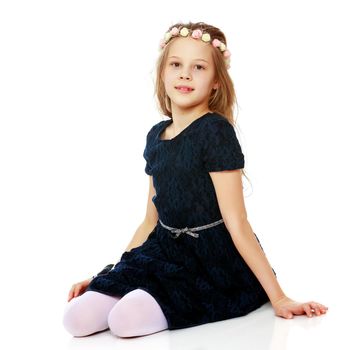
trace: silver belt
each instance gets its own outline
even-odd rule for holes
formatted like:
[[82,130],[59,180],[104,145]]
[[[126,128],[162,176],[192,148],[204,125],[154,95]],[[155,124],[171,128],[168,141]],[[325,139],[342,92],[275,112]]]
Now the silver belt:
[[177,228],[170,227],[166,225],[159,219],[159,221],[163,227],[169,230],[173,233],[175,233],[175,236],[171,235],[171,237],[175,239],[175,238],[179,237],[182,233],[185,233],[197,238],[199,237],[199,234],[193,232],[193,231],[197,231],[212,227],[220,224],[224,222],[223,218],[219,220],[209,224],[202,226],[190,228],[186,227],[181,229]]

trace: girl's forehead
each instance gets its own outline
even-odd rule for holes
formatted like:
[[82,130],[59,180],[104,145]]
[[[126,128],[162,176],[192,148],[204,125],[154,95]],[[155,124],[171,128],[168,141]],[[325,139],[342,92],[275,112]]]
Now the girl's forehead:
[[211,49],[209,44],[189,37],[184,38],[177,38],[172,42],[168,53],[168,57],[175,56],[182,58],[182,57],[187,58],[201,58],[206,60],[210,60],[211,56]]

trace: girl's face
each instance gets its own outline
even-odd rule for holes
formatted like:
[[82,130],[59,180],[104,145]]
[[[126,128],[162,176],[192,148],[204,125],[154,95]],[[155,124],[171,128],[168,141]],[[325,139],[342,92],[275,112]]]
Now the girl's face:
[[[172,112],[175,107],[178,112],[183,110],[208,108],[208,102],[212,89],[219,86],[214,80],[215,75],[214,66],[210,44],[201,41],[201,40],[188,37],[183,38],[179,37],[171,44],[162,77],[165,87],[166,92],[171,101]],[[181,89],[181,86],[188,87],[189,90],[185,88]]]

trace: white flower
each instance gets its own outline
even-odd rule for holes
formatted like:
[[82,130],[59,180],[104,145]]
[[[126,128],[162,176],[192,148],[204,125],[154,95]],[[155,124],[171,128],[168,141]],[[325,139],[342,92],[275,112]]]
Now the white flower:
[[211,38],[209,33],[206,33],[202,35],[202,41],[207,42],[208,42],[212,39]]
[[180,31],[180,35],[184,37],[188,36],[189,32],[189,30],[185,27],[183,27]]
[[169,32],[166,32],[164,36],[164,38],[165,42],[169,41],[169,40],[172,36],[173,35]]
[[221,51],[225,51],[226,47],[227,46],[223,43],[221,43],[220,48]]

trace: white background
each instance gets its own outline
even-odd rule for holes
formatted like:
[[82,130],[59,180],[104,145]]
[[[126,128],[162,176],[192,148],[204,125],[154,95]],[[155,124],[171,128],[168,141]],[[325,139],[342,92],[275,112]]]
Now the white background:
[[[255,348],[250,342],[254,333],[258,349],[277,349],[330,348],[334,342],[344,345],[348,294],[349,172],[349,28],[347,1],[276,1],[170,1],[164,2],[126,1],[11,1],[0,2],[0,196],[2,341],[9,349],[27,345],[38,348],[81,348],[114,347],[116,341],[130,347],[136,346],[169,348],[209,349],[223,340],[222,348]],[[154,74],[159,42],[168,27],[178,21],[203,21],[219,27],[225,33],[232,56],[230,73],[235,85],[239,105],[237,125],[251,185],[245,180],[245,198],[249,221],[258,236],[286,294],[297,301],[315,300],[330,307],[327,315],[311,319],[301,316],[288,320],[276,317],[268,306],[246,317],[180,331],[165,331],[151,336],[126,340],[116,338],[107,332],[85,338],[71,338],[60,322],[70,286],[100,271],[107,264],[117,262],[145,215],[149,179],[144,171],[145,161],[142,156],[148,129],[165,117],[157,111],[154,93]],[[256,333],[259,317],[275,330],[271,333]]]

